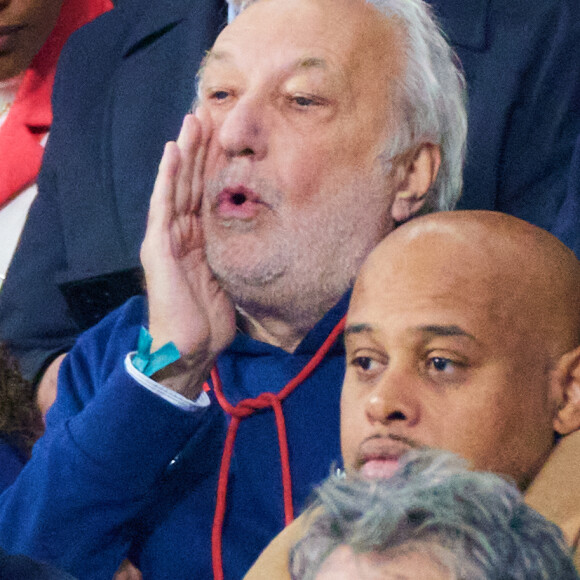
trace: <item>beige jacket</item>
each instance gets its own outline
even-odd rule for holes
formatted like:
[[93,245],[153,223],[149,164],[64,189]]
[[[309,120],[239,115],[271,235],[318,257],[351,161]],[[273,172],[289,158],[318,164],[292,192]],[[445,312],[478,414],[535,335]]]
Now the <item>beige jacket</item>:
[[[526,493],[526,501],[547,518],[560,526],[567,540],[575,551],[574,559],[576,567],[580,572],[580,430],[562,439]],[[267,547],[243,580],[291,580],[288,568],[288,560],[290,548],[304,534],[306,523],[302,515],[277,536]]]

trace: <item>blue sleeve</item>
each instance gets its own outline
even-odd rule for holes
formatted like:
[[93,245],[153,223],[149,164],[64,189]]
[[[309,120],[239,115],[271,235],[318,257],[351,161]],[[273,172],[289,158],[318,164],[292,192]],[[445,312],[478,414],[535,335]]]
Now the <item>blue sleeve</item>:
[[0,492],[7,488],[15,480],[22,469],[25,463],[24,457],[9,444],[0,438]]
[[0,543],[8,552],[24,554],[36,559],[52,563],[83,579],[111,578],[128,551],[131,540],[130,524],[143,508],[170,464],[214,410],[212,406],[195,414],[182,411],[137,384],[124,369],[125,354],[135,348],[138,330],[143,318],[143,300],[135,299],[102,321],[98,326],[81,336],[63,363],[59,376],[57,400],[48,415],[46,433],[35,445],[32,457],[14,484],[0,496]]

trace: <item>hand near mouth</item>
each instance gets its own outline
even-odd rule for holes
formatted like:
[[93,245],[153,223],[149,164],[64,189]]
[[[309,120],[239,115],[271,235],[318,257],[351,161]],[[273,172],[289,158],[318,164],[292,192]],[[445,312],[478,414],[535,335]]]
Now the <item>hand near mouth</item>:
[[198,116],[186,115],[177,142],[167,143],[159,168],[151,200],[146,233],[141,249],[141,259],[145,272],[149,305],[149,330],[153,338],[152,353],[170,340],[176,345],[182,358],[154,374],[154,379],[192,399],[198,396],[217,355],[232,341],[235,334],[235,318],[233,304],[216,280],[206,261],[203,230],[199,213],[203,191],[203,171],[211,130],[210,120],[201,111]]

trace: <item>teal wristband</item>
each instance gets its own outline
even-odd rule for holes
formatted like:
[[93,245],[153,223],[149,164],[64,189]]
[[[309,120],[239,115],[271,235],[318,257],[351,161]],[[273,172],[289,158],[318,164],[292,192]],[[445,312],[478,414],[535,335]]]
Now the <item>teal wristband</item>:
[[152,337],[146,328],[141,327],[138,342],[138,350],[132,360],[133,366],[147,377],[150,377],[158,371],[181,358],[179,351],[173,342],[168,342],[152,354],[150,351],[152,343]]

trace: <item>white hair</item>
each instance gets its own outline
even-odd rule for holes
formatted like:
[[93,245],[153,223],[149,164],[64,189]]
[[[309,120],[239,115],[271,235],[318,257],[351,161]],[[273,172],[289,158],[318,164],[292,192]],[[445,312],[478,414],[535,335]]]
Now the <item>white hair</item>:
[[[385,105],[396,112],[397,122],[394,134],[390,135],[383,154],[386,174],[390,171],[394,159],[421,144],[428,142],[438,146],[441,152],[441,165],[436,179],[429,191],[421,213],[453,209],[461,194],[462,188],[467,129],[466,96],[465,81],[459,59],[447,41],[429,5],[422,0],[365,0],[387,18],[395,20],[402,29],[405,46],[406,67],[402,78],[390,79],[390,99]],[[237,13],[259,0],[227,0]]]
[[453,209],[461,194],[467,129],[466,94],[464,75],[458,58],[449,44],[437,22],[430,6],[421,0],[365,0],[386,17],[394,20],[403,28],[405,45],[406,69],[402,77],[394,80],[390,106],[397,112],[399,121],[394,134],[390,136],[384,154],[387,161],[426,141],[439,146],[441,153],[441,164],[438,175],[428,195],[423,212]]

